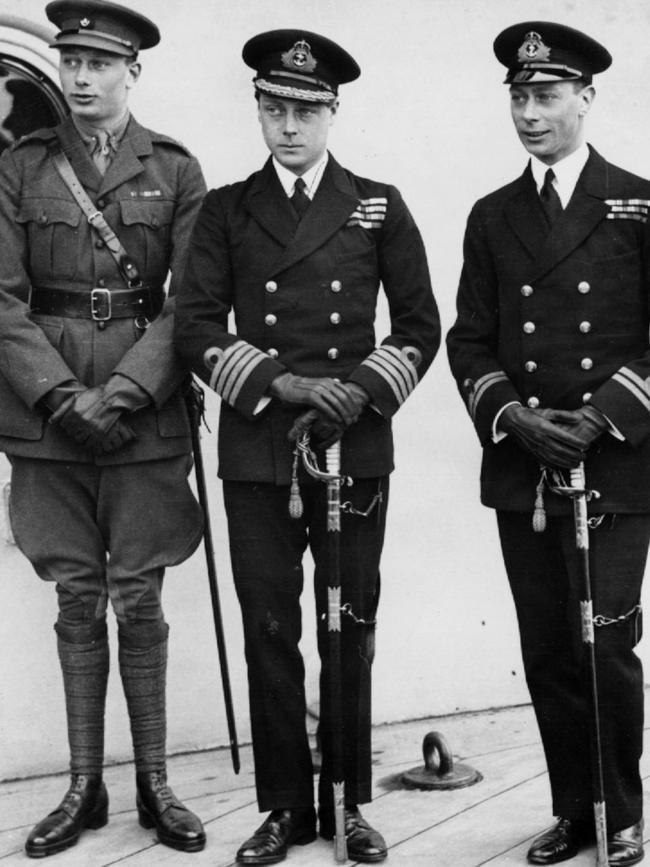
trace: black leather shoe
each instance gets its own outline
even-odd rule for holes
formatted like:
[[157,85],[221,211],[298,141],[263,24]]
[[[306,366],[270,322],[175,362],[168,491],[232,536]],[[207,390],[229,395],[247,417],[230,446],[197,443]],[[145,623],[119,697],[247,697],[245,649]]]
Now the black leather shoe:
[[528,852],[527,858],[530,863],[548,865],[557,863],[574,857],[584,843],[592,837],[594,832],[589,822],[581,822],[561,817],[554,826],[534,840]]
[[644,856],[643,841],[643,820],[631,826],[608,835],[608,863],[614,867],[622,867],[635,864],[642,860]]
[[32,858],[41,858],[60,852],[76,844],[82,831],[87,828],[98,829],[106,825],[108,821],[108,794],[100,774],[84,775],[74,773],[71,777],[71,784],[60,805],[33,828],[28,837],[25,846],[26,854]]
[[[346,806],[344,814],[344,826],[349,859],[365,863],[372,863],[383,861],[387,856],[387,847],[382,835],[368,824],[356,806]],[[321,837],[328,840],[334,839],[335,833],[335,823],[333,811],[321,809],[319,811],[319,832]]]
[[312,842],[316,837],[314,807],[304,809],[274,809],[253,835],[241,846],[236,855],[236,861],[241,864],[250,865],[278,863],[286,858],[288,847],[292,845],[305,845]]
[[201,820],[178,800],[168,785],[165,771],[136,773],[136,784],[137,788],[136,803],[140,825],[144,828],[155,828],[159,842],[174,849],[186,852],[197,852],[204,848],[206,839]]

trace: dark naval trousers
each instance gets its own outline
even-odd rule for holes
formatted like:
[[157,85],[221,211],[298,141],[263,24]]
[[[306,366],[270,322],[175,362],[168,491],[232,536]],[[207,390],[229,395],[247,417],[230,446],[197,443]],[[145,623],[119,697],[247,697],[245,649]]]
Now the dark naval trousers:
[[[262,483],[224,481],[224,497],[228,521],[233,574],[243,617],[257,791],[260,811],[312,805],[313,801],[313,770],[306,729],[305,670],[298,644],[302,633],[300,598],[303,587],[302,558],[308,546],[315,562],[314,574],[318,647],[321,660],[320,695],[320,732],[323,758],[319,784],[319,801],[328,808],[332,804],[327,618],[328,557],[326,484],[311,480],[300,483],[305,512],[300,520],[289,517],[289,487]],[[345,789],[348,805],[371,801],[371,667],[374,655],[375,618],[379,594],[379,563],[383,544],[388,493],[388,477],[356,480],[351,488],[342,488],[342,500],[351,502],[354,508],[364,512],[379,491],[381,500],[367,517],[343,512],[341,523],[342,632],[341,637]]]
[[[580,620],[580,601],[584,596],[576,549],[573,517],[549,517],[546,532],[533,533],[530,514],[499,511],[497,516],[503,555],[517,613],[525,672],[546,756],[555,815],[577,820],[589,820],[593,815],[589,744],[590,717]],[[596,621],[595,642],[608,829],[610,833],[637,823],[642,817],[642,788],[639,765],[642,750],[644,710],[643,676],[641,663],[633,649],[641,637],[640,596],[650,537],[650,515],[642,514],[605,515],[598,525],[590,530],[590,564],[594,617]]]

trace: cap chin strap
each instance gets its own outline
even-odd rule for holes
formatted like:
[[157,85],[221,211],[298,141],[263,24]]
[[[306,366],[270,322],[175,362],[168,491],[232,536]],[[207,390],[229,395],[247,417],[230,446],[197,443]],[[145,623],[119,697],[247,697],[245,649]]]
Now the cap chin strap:
[[588,79],[588,75],[578,70],[565,65],[543,63],[545,64],[526,64],[522,67],[513,71],[509,71],[504,83],[511,84],[522,83],[533,83],[549,81],[575,80],[583,78]]

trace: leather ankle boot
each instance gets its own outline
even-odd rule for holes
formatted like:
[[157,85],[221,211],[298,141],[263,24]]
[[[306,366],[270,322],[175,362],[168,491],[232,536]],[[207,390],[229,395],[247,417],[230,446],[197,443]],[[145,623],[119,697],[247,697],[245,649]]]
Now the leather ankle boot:
[[25,846],[28,857],[39,858],[54,854],[76,844],[82,831],[87,828],[98,829],[106,825],[108,821],[108,794],[100,774],[72,774],[71,784],[60,805],[33,828],[28,837]]
[[204,849],[206,839],[201,820],[178,800],[168,785],[165,771],[153,771],[151,772],[137,772],[136,777],[137,792],[136,803],[140,825],[145,828],[155,828],[160,842],[174,849],[187,852],[195,852]]

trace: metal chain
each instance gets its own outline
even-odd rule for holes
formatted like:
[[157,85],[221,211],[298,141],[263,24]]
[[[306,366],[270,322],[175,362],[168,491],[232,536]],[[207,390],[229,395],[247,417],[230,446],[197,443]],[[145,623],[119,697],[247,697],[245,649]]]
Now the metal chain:
[[[373,626],[377,624],[377,619],[367,620],[356,616],[353,611],[350,603],[346,603],[339,607],[340,612],[352,619],[356,625],[362,625]],[[321,619],[326,620],[329,615],[325,613],[321,615]]]
[[601,627],[619,624],[625,621],[637,612],[641,612],[642,608],[641,604],[637,604],[625,614],[615,618],[606,617],[605,615],[597,615],[593,617],[593,624],[597,627]]

